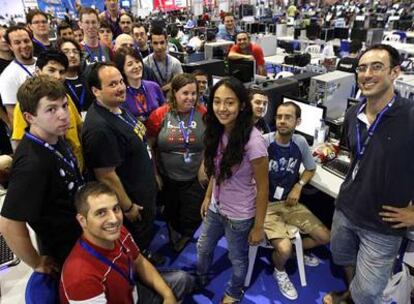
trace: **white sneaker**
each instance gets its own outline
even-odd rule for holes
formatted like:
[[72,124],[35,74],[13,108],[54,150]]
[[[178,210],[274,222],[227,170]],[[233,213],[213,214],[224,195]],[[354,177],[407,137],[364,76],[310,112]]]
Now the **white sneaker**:
[[273,275],[276,280],[277,281],[280,292],[287,298],[291,300],[294,300],[298,298],[298,294],[296,289],[290,280],[286,272],[284,271],[278,271],[275,267]]
[[313,267],[317,267],[320,263],[320,262],[319,258],[312,254],[306,255],[308,254],[304,254],[304,263],[306,266]]

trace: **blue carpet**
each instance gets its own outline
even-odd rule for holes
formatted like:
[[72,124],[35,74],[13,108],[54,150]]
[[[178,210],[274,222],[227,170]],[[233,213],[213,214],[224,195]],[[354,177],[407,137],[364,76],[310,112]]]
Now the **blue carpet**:
[[[340,269],[332,264],[329,251],[327,247],[323,247],[312,252],[321,259],[321,264],[317,267],[305,267],[307,282],[307,287],[301,287],[299,275],[296,265],[296,259],[290,259],[286,267],[289,275],[299,294],[299,298],[294,301],[289,300],[282,296],[272,275],[273,269],[270,258],[271,250],[263,248],[259,249],[252,278],[251,286],[247,289],[242,303],[249,304],[302,303],[322,303],[321,299],[327,291],[336,290],[343,290],[345,286]],[[221,239],[216,247],[212,269],[214,277],[210,283],[202,293],[194,295],[183,302],[188,304],[193,303],[207,304],[212,303],[219,303],[225,289],[228,280],[230,276],[230,263],[227,257],[227,247],[225,239]],[[169,268],[180,269],[194,273],[196,261],[196,240],[199,234],[200,228],[195,234],[193,239],[179,255],[175,254],[171,249],[168,243],[168,233],[165,223],[161,221],[157,221],[156,226],[158,230],[151,246],[152,250],[161,252],[168,259],[163,268]]]

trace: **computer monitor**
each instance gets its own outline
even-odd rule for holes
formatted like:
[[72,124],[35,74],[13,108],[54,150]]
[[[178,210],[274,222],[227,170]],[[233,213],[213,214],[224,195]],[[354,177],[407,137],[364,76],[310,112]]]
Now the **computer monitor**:
[[334,35],[334,28],[322,28],[320,34],[320,39],[325,41],[327,42],[333,40],[335,38]]
[[256,72],[256,66],[255,61],[243,60],[229,60],[228,63],[228,68],[229,68],[228,72],[229,76],[233,76],[238,79],[244,83],[249,83],[254,81],[254,79]]
[[196,70],[201,70],[207,73],[209,82],[210,84],[212,81],[212,76],[215,75],[220,76],[224,76],[226,75],[225,70],[225,65],[223,60],[215,59],[208,59],[210,60],[205,60],[184,64],[182,64],[183,71],[186,73],[191,73],[195,71]]
[[223,77],[214,75],[212,77],[212,86],[216,85]]
[[259,23],[247,23],[246,26],[246,31],[251,34],[254,34],[259,33]]
[[339,27],[335,27],[334,30],[334,37],[338,39],[345,40],[347,40],[349,37],[349,28],[347,27],[342,27],[344,28]]
[[258,24],[258,32],[261,33],[265,33],[266,31],[266,24],[262,23]]
[[367,35],[367,30],[361,28],[357,28],[353,27],[351,31],[351,40],[358,40],[365,43]]
[[311,40],[315,40],[319,38],[320,37],[321,27],[317,24],[315,24],[311,23],[310,25],[306,27],[306,34],[307,38]]
[[326,114],[326,108],[323,106],[317,105],[319,106],[310,105],[308,102],[298,98],[294,98],[283,96],[283,103],[292,102],[296,104],[300,107],[301,111],[301,123],[296,128],[296,132],[300,133],[300,134],[304,135],[307,140],[311,139],[312,141],[315,134],[315,130],[320,124],[321,119],[325,120]]

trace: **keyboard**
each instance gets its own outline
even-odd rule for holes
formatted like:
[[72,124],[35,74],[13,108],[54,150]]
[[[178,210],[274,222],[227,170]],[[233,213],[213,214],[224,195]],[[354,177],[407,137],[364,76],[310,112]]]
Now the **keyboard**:
[[336,158],[322,165],[323,169],[324,169],[338,176],[343,179],[345,179],[350,167],[350,163],[349,161],[341,160]]
[[3,267],[13,266],[19,263],[20,261],[14,254],[8,246],[3,236],[1,234],[0,237],[0,269],[5,268]]

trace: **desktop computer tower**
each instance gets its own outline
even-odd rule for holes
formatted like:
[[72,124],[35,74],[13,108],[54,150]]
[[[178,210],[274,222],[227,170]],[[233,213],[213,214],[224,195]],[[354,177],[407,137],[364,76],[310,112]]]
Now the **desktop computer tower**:
[[366,42],[366,46],[371,46],[376,44],[380,44],[382,41],[383,36],[384,32],[384,29],[380,28],[372,28],[368,30],[367,29]]
[[292,77],[288,77],[275,80],[267,81],[259,85],[259,89],[268,96],[269,100],[268,108],[264,119],[271,129],[271,130],[275,130],[275,119],[276,109],[278,105],[282,103],[282,99],[283,95],[294,96],[299,96],[299,85],[298,81]]
[[322,73],[308,72],[303,72],[301,73],[293,75],[292,78],[297,80],[298,81],[299,91],[299,97],[306,99],[308,99],[309,90],[311,79],[312,77],[320,75]]
[[347,99],[352,96],[354,90],[356,85],[354,74],[340,71],[335,71],[313,77],[311,80],[309,92],[309,101],[315,103],[324,105],[327,109],[327,114],[326,116],[328,120],[336,120],[344,115],[347,107]]
[[414,75],[402,75],[396,79],[394,83],[395,87],[395,89],[402,97],[407,98],[411,100],[414,100]]

